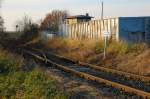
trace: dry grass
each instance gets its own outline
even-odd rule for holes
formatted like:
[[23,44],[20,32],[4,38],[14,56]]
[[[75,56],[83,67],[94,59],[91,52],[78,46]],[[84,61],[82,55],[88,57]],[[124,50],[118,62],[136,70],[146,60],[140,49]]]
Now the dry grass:
[[50,40],[46,46],[48,48],[49,48],[56,53],[60,54],[61,55],[65,56],[69,58],[71,58],[75,60],[86,61],[86,60],[88,57],[89,56],[92,54],[94,54],[93,49],[94,51],[95,41],[85,41],[87,40],[81,41],[68,39],[64,39],[58,38],[54,40]]
[[20,67],[24,65],[24,58],[21,56],[14,54],[11,53],[6,50],[5,50],[1,48],[0,49],[0,60],[9,60],[14,63],[17,67],[18,68],[22,68]]
[[102,41],[90,40],[82,40],[82,41],[66,39],[57,38],[57,39],[50,40],[46,45],[47,48],[56,53],[64,56],[71,59],[81,61],[90,63],[102,66],[110,67],[113,68],[129,72],[136,73],[144,75],[148,75],[150,72],[150,66],[148,66],[149,62],[149,60],[148,56],[150,52],[146,44],[128,44],[124,42],[110,42],[107,48],[107,57],[104,61],[103,58],[103,43]]
[[132,55],[124,57],[125,58],[127,59],[123,59],[126,61],[122,61],[119,63],[117,68],[121,70],[131,72],[142,75],[149,75],[150,73],[150,64],[149,66],[150,62],[150,49],[147,50],[136,56],[134,55]]

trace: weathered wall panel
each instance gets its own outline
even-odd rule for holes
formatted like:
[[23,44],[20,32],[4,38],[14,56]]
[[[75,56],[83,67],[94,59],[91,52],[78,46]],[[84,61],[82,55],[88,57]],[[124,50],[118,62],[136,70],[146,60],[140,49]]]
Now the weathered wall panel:
[[[119,18],[119,39],[125,41],[133,43],[138,43],[145,42],[145,41],[147,37],[145,27],[146,27],[146,23],[145,19],[148,17],[129,17],[125,18]],[[147,33],[148,35],[148,32]]]
[[110,39],[119,41],[121,40],[129,42],[146,42],[150,43],[150,17],[120,17],[118,18],[113,18],[101,20],[95,20],[87,22],[75,24],[69,24],[71,25],[65,24],[61,25],[60,28],[60,36],[69,38],[74,39],[103,39],[103,32],[106,31],[111,33]]
[[61,25],[61,27],[64,27],[62,28],[64,29],[60,28],[61,30],[59,31],[62,31],[63,37],[67,37],[73,39],[103,39],[103,31],[105,31],[112,32],[110,33],[114,35],[110,35],[115,37],[111,37],[117,39],[116,36],[118,32],[117,33],[118,24],[117,22],[118,18],[112,18],[110,19],[106,19],[102,21],[103,20],[96,20],[82,23],[74,24],[69,24],[71,25],[65,24]]
[[145,40],[149,45],[150,43],[150,18],[146,18],[145,21]]

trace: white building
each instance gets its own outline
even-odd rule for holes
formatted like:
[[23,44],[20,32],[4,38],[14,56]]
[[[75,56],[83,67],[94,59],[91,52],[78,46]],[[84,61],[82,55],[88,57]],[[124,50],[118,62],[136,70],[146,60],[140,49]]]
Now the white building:
[[41,40],[44,42],[48,42],[49,40],[54,38],[54,36],[55,38],[57,33],[52,32],[48,31],[44,30],[46,31],[41,31],[40,34]]

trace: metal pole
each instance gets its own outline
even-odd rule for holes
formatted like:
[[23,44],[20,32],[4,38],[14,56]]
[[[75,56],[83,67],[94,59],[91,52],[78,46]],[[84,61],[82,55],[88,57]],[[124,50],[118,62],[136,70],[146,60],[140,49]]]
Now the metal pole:
[[103,58],[106,59],[106,54],[107,42],[107,37],[105,35],[104,40],[104,54]]
[[101,10],[101,18],[103,21],[103,15],[104,11],[102,10],[104,10],[103,6],[103,2],[102,0],[101,7],[102,7]]
[[[106,54],[107,42],[107,36],[104,36],[104,54],[103,58],[106,59]],[[104,18],[103,20],[104,15],[103,17],[104,11],[104,4],[102,0],[101,4],[101,8],[102,6],[101,11],[101,19],[103,23],[103,28],[104,26]]]

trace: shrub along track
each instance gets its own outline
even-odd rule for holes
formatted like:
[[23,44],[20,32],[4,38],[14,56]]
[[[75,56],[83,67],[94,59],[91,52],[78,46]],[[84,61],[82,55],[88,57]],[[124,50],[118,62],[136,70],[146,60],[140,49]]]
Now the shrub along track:
[[[141,97],[146,99],[150,99],[150,79],[149,77],[141,76],[133,74],[120,71],[103,67],[101,67],[89,64],[86,63],[73,61],[64,57],[52,54],[45,51],[44,52],[40,50],[34,49],[29,49],[32,47],[24,48],[19,48],[15,49],[16,45],[15,47],[14,43],[9,47],[8,48],[9,42],[8,45],[6,47],[8,49],[12,48],[10,49],[17,51],[17,53],[23,53],[27,54],[41,61],[51,64],[56,67],[64,71],[86,79],[97,83],[103,87],[107,87],[111,90],[109,91],[114,91],[118,94],[124,95],[130,97],[135,97],[135,99],[141,99]],[[25,50],[23,50],[23,49],[27,49],[27,51]],[[38,46],[33,46],[36,47]],[[17,45],[19,45],[18,43]],[[3,47],[5,48],[5,46]]]
[[29,55],[38,60],[54,66],[68,73],[72,74],[90,81],[92,81],[98,84],[103,85],[103,87],[109,87],[110,91],[113,91],[117,93],[118,94],[124,95],[131,98],[131,97],[135,97],[135,99],[142,99],[140,98],[146,99],[150,99],[150,82],[149,77],[141,76],[124,72],[109,69],[105,68],[102,67],[102,68],[88,64],[80,62],[75,62],[69,59],[66,59],[66,58],[43,51],[35,49],[31,49],[29,50],[23,50],[24,53]]

